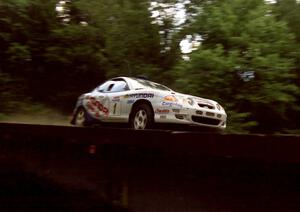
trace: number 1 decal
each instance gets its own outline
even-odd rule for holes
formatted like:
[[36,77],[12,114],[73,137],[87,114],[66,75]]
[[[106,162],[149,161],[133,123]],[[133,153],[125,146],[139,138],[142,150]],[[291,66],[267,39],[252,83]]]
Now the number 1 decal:
[[114,103],[113,110],[113,114],[116,114],[116,111],[117,103]]

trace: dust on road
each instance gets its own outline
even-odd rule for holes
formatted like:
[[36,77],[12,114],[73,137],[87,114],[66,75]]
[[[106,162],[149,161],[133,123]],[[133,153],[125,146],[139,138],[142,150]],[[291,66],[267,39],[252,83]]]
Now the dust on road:
[[49,110],[45,111],[38,111],[34,113],[30,113],[22,114],[18,113],[14,114],[10,114],[3,117],[1,117],[0,122],[11,123],[33,124],[49,125],[70,126],[71,114],[66,115],[55,111]]

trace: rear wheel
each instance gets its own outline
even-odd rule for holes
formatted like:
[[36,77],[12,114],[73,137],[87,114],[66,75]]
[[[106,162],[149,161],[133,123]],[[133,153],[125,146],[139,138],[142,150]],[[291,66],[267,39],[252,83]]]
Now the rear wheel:
[[84,108],[79,108],[77,111],[75,118],[75,125],[78,126],[86,126],[87,122],[86,118],[87,116],[86,112]]
[[154,120],[153,114],[152,110],[150,106],[146,104],[142,104],[137,106],[133,109],[132,114],[130,120],[130,124],[133,129],[140,130],[151,128],[153,124]]

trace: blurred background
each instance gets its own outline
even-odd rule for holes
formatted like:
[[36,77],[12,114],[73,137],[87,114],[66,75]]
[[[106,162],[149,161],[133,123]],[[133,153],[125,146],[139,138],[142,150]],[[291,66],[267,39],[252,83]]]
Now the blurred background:
[[77,98],[82,93],[89,91],[110,77],[146,75],[152,80],[166,85],[174,90],[216,100],[223,105],[228,114],[228,123],[227,132],[246,133],[300,133],[300,88],[300,2],[296,0],[279,0],[275,1],[251,0],[164,0],[157,1],[145,0],[67,0],[63,1],[53,0],[0,0],[0,121],[13,121],[24,120],[35,123],[67,124]]

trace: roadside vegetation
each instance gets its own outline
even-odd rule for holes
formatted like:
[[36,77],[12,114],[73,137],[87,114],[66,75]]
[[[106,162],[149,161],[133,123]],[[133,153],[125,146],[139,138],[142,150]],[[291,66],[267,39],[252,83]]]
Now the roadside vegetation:
[[[228,113],[228,132],[300,133],[300,97],[300,3],[296,0],[278,0],[272,4],[262,0],[207,0],[163,0],[159,1],[139,0],[75,0],[69,1],[47,0],[0,0],[0,120],[14,119],[16,114],[51,117],[55,114],[68,114],[60,116],[64,121],[71,113],[78,95],[91,89],[109,77],[147,75],[151,80],[159,82],[179,91],[216,100],[222,104]],[[180,46],[187,35],[191,45],[189,52],[183,52]],[[175,10],[185,13],[179,19]]]

